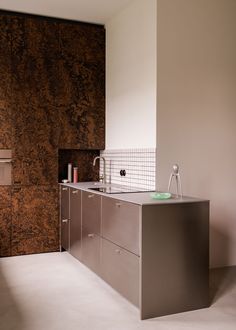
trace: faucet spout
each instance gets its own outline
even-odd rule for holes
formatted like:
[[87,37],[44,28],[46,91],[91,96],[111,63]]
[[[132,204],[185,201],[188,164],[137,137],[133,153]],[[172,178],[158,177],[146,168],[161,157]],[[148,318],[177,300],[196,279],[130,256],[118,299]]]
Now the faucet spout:
[[106,183],[106,162],[104,157],[98,156],[94,158],[93,162],[93,166],[97,165],[96,164],[96,161],[99,159],[103,160],[103,176],[101,178],[102,183]]

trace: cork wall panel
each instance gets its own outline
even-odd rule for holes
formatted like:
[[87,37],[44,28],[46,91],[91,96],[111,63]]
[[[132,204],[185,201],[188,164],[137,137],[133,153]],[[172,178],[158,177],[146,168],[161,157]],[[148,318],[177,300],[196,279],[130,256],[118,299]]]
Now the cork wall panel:
[[0,257],[10,256],[11,254],[11,220],[12,222],[11,213],[11,188],[9,187],[0,186]]
[[105,135],[105,35],[103,27],[89,24],[71,22],[11,13],[6,14],[0,12],[0,123],[0,148],[11,148],[13,152],[13,186],[10,195],[0,189],[0,199],[4,195],[10,198],[5,197],[2,208],[0,219],[0,228],[5,244],[0,250],[3,255],[13,255],[57,251],[59,246],[58,205],[58,195],[57,188],[59,165],[62,169],[69,160],[79,165],[79,181],[98,180],[98,166],[92,167],[93,157],[99,154],[99,150],[82,151],[74,150],[63,156],[62,162],[58,161],[58,151],[61,146],[71,149],[99,149],[104,148]]
[[17,239],[18,235],[22,237],[32,237],[52,235],[57,236],[58,232],[58,211],[57,207],[58,195],[58,190],[57,186],[52,187],[48,186],[31,186],[29,187],[17,187],[13,188],[12,199],[12,239]]
[[14,157],[13,168],[12,175],[14,184],[29,185],[46,185],[48,184],[53,185],[57,184],[58,180],[58,161],[57,157],[41,157],[33,158],[35,157],[28,158],[24,157],[22,158],[18,157]]
[[13,149],[13,182],[23,184],[56,184],[57,182],[58,144],[58,130],[57,121],[53,121],[53,111],[51,107],[45,107],[39,106],[34,108],[30,106],[26,107],[22,105],[20,109],[12,108],[13,116],[12,116],[14,124],[12,125],[13,141],[12,145]]
[[56,184],[57,180],[57,153],[59,130],[58,112],[55,103],[55,86],[54,81],[58,81],[55,73],[57,72],[56,66],[59,48],[57,23],[54,22],[21,17],[13,17],[13,28],[12,33],[13,37],[12,48],[12,86],[13,96],[12,100],[13,138],[13,182],[26,185],[35,184]]
[[12,46],[12,72],[14,95],[18,104],[26,104],[30,101],[33,106],[38,106],[38,103],[45,105],[55,105],[57,89],[56,87],[58,79],[58,59],[60,55],[59,51],[58,28],[58,24],[51,21],[43,20],[27,17],[18,17],[13,17],[12,28],[13,39]]
[[11,26],[9,17],[0,16],[0,149],[11,148],[12,139],[11,128],[11,112],[10,108],[11,94],[11,63],[10,59],[11,53]]
[[37,107],[34,107],[30,104],[27,105],[21,105],[18,109],[14,108],[12,117],[13,119],[13,128],[14,142],[15,156],[20,157],[32,157],[36,158],[49,157],[57,156],[57,141],[58,135],[57,128],[57,124],[56,119],[54,123],[54,109],[49,106],[49,107],[39,105],[39,103]]
[[21,106],[19,111],[13,108],[13,117],[14,121],[13,128],[13,182],[26,185],[31,184],[57,184],[58,160],[58,130],[57,121],[54,121],[53,110],[51,106],[47,107],[38,106],[34,108],[29,106],[29,107]]
[[11,254],[11,209],[10,207],[5,209],[0,209],[0,257],[10,256]]
[[62,84],[60,93],[58,95],[58,102],[60,109],[60,127],[61,127],[59,144],[60,148],[103,149],[105,137],[105,117],[104,115],[105,103],[105,33],[102,27],[96,29],[91,25],[60,24],[60,44],[62,56],[60,62],[60,72]]
[[59,243],[58,238],[54,236],[56,235],[50,235],[50,234],[45,236],[29,237],[24,237],[20,236],[12,241],[12,253],[11,251],[12,256],[40,253],[55,252],[59,251]]
[[73,63],[74,59],[81,59],[88,62],[92,61],[95,62],[104,62],[105,40],[105,31],[103,26],[101,26],[90,24],[82,24],[84,23],[76,24],[73,22],[65,22],[61,21],[59,27],[60,38],[59,36],[60,46],[63,56],[68,63]]
[[11,207],[11,187],[7,186],[0,186],[0,209],[4,209],[9,207],[10,205]]
[[[12,145],[12,134],[11,115],[11,111],[9,106],[9,102],[5,100],[0,100],[0,149],[11,149]],[[0,75],[1,77],[1,72]]]
[[0,14],[0,72],[1,76],[0,87],[0,100],[4,100],[8,98],[10,94],[10,79],[11,81],[10,72],[10,68],[11,64],[10,60],[11,50],[11,22],[9,18],[10,17],[2,16]]
[[58,186],[51,187],[47,186],[32,186],[30,187],[17,187],[13,188],[12,199],[12,232],[11,249],[12,255],[47,252],[52,251],[59,251],[59,237],[58,204]]

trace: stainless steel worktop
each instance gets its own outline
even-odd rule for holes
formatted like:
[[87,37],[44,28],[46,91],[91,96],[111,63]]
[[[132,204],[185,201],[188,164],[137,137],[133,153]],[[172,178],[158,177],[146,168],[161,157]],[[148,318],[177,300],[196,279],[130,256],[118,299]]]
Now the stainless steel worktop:
[[202,199],[185,196],[182,197],[184,198],[175,198],[175,196],[169,199],[165,200],[156,200],[150,197],[151,192],[141,192],[123,193],[109,194],[89,189],[89,188],[104,187],[121,187],[120,185],[114,184],[103,184],[99,182],[81,182],[79,183],[59,183],[62,184],[62,185],[81,190],[90,192],[94,194],[97,194],[111,198],[140,205],[171,204],[187,203],[191,203],[205,201],[207,200]]

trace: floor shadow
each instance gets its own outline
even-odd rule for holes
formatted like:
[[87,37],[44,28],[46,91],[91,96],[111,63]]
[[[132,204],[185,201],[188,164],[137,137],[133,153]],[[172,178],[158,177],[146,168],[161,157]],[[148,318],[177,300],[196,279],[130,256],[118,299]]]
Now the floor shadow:
[[23,314],[19,305],[19,304],[14,296],[14,294],[13,290],[8,283],[6,276],[4,273],[2,262],[3,259],[0,259],[0,329],[5,330],[11,330],[15,329],[20,330],[25,330],[26,328],[24,323],[24,319]]
[[215,303],[220,297],[226,293],[235,282],[232,277],[232,274],[235,274],[232,267],[225,267],[215,268],[219,265],[226,265],[230,263],[229,257],[230,253],[231,244],[230,240],[230,236],[227,231],[227,228],[217,225],[217,223],[220,223],[220,219],[216,219],[216,222],[210,224],[210,265],[214,267],[210,271],[210,300],[211,304]]
[[230,266],[232,267],[227,267],[211,269],[210,272],[210,294],[211,304],[213,304],[229,292],[234,287],[236,287],[236,266]]

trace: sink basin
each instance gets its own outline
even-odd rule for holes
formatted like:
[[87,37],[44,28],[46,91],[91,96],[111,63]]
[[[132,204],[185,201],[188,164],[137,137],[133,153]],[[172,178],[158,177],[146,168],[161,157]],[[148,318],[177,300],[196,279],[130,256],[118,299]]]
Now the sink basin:
[[113,186],[105,187],[107,186],[103,187],[90,188],[88,189],[92,190],[108,194],[114,194],[127,193],[131,193],[146,192],[147,190],[135,188],[125,187],[119,187]]

